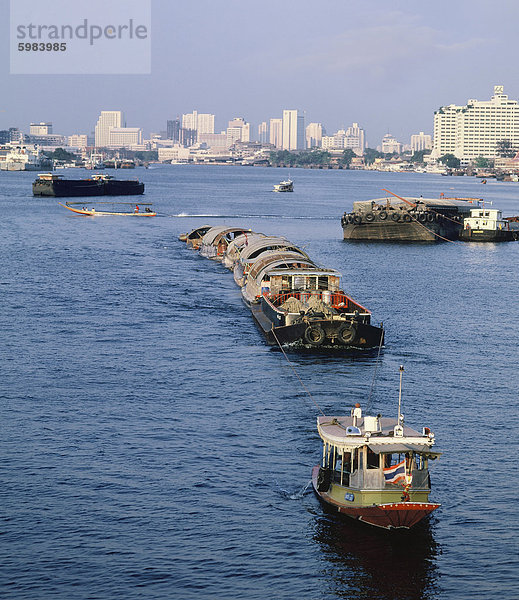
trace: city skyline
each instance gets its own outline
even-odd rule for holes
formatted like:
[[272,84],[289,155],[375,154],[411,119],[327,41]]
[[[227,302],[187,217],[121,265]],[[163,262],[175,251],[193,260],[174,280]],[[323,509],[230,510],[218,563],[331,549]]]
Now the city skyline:
[[[227,0],[222,5],[200,0],[195,5],[154,1],[152,15],[152,75],[8,75],[9,39],[2,39],[4,60],[0,83],[6,92],[0,104],[0,130],[13,125],[23,129],[32,121],[51,121],[62,134],[90,133],[101,110],[123,110],[128,123],[143,128],[146,134],[165,127],[162,123],[193,110],[218,115],[214,131],[221,131],[228,120],[241,115],[256,128],[262,122],[281,117],[286,107],[304,110],[306,123],[321,122],[328,131],[336,131],[356,121],[366,130],[369,144],[373,146],[388,132],[403,142],[419,131],[433,133],[432,112],[445,104],[464,104],[468,98],[485,98],[496,81],[504,85],[511,99],[519,97],[519,83],[510,78],[512,55],[510,49],[519,7],[505,2],[490,6],[483,2],[436,3],[430,7],[397,0],[388,8],[381,0],[364,7],[330,1],[321,2],[316,26],[315,6],[304,0],[298,3],[265,1],[260,7]],[[0,5],[2,21],[8,23],[8,5]]]

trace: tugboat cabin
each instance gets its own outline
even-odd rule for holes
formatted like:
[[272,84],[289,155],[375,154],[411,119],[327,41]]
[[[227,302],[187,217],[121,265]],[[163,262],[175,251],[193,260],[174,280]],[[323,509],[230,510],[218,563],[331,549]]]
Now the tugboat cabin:
[[354,506],[406,501],[417,502],[427,502],[430,491],[429,460],[436,459],[442,453],[432,450],[434,436],[428,428],[424,428],[422,434],[404,425],[398,425],[396,419],[366,416],[338,417],[319,416],[317,420],[318,431],[323,443],[319,485],[320,491],[327,491],[328,501]]

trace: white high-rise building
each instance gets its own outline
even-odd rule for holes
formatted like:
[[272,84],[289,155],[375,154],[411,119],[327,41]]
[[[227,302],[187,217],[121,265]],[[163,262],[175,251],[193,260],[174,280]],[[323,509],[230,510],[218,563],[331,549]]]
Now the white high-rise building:
[[52,134],[52,128],[53,126],[51,122],[42,122],[38,123],[30,123],[30,135],[47,135]]
[[321,123],[310,123],[306,128],[306,148],[312,148],[321,146],[321,143],[323,135],[323,127]]
[[229,121],[227,131],[229,146],[233,144],[237,141],[246,142],[250,142],[250,123],[247,123],[242,117],[237,117]]
[[283,140],[283,120],[277,118],[275,119],[270,119],[270,132],[269,141],[274,147],[279,149],[282,148]]
[[101,114],[97,122],[95,129],[95,147],[108,147],[110,142],[110,129],[114,127],[118,128],[125,127],[124,117],[122,111],[101,111]]
[[488,158],[497,158],[497,144],[504,140],[508,140],[512,148],[519,148],[519,103],[508,98],[502,85],[495,85],[494,94],[489,101],[480,101],[470,98],[465,106],[452,105],[441,107],[434,115],[434,144],[432,156],[437,158],[449,153],[463,160],[469,160],[482,156]]
[[88,136],[85,134],[74,134],[68,137],[68,146],[73,147],[80,148],[84,148],[88,146]]
[[129,148],[132,146],[142,144],[142,129],[135,127],[111,127],[109,134],[109,143],[106,145],[111,148]]
[[304,149],[305,145],[304,116],[297,110],[283,110],[283,137],[282,148],[288,150]]
[[431,135],[425,134],[423,131],[418,134],[411,135],[411,150],[414,152],[419,152],[424,150],[428,150],[432,149],[432,139]]
[[345,132],[344,148],[350,148],[355,151],[359,154],[362,155],[366,146],[365,137],[365,131],[359,127],[359,124],[354,122]]
[[396,153],[401,154],[402,144],[398,142],[394,136],[388,133],[382,138],[381,148],[381,152],[386,153]]
[[215,115],[211,114],[198,113],[196,110],[191,113],[185,114],[182,115],[182,129],[193,130],[197,132],[197,141],[199,138],[200,134],[213,134],[214,132]]
[[269,131],[268,129],[268,125],[266,121],[263,121],[258,127],[258,141],[261,143],[266,143],[270,140],[268,135]]

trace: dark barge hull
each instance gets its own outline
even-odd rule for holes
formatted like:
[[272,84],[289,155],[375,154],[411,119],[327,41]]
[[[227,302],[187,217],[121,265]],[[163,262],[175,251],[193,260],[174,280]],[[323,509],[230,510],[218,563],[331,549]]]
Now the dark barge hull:
[[508,230],[494,230],[496,231],[488,230],[464,229],[460,231],[459,238],[460,240],[468,242],[494,242],[515,241],[519,240],[519,230],[514,231]]
[[397,222],[387,219],[383,221],[378,220],[371,222],[364,222],[359,224],[353,223],[347,223],[343,224],[343,236],[344,240],[375,241],[416,242],[435,242],[442,241],[442,237],[448,240],[454,240],[458,239],[461,224],[455,223],[442,218],[439,222],[427,222],[423,224],[417,221],[405,222]]
[[102,196],[139,195],[144,194],[144,184],[137,181],[111,180],[107,181],[91,180],[64,180],[42,181],[38,180],[33,183],[33,196],[58,197],[79,197]]
[[[262,309],[261,304],[253,304],[249,306],[256,322],[265,337],[268,344],[273,345],[293,345],[313,349],[345,349],[349,348],[362,349],[368,349],[377,348],[384,344],[384,332],[383,328],[360,322],[352,322],[355,332],[355,336],[348,344],[337,340],[337,333],[345,324],[350,325],[349,321],[334,320],[323,318],[313,318],[306,321],[283,326],[275,326]],[[326,337],[317,343],[307,341],[312,337],[307,333],[310,328],[321,328]]]

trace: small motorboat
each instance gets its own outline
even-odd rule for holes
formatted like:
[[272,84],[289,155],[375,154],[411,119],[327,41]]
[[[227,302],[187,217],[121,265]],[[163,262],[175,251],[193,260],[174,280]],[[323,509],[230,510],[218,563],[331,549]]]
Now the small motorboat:
[[[101,209],[93,207],[87,207],[83,202],[66,202],[65,204],[57,203],[71,211],[82,216],[121,216],[144,217],[154,217],[157,213],[150,208],[151,204],[117,203],[96,203],[96,206],[101,206]],[[115,210],[105,210],[107,204]],[[129,208],[124,210],[127,206]],[[81,205],[81,208],[77,207]]]
[[400,369],[400,386],[397,419],[378,416],[363,416],[360,404],[356,403],[349,416],[319,416],[317,420],[318,431],[323,443],[322,463],[312,469],[313,489],[323,504],[339,513],[380,528],[389,529],[410,528],[438,508],[440,504],[428,502],[431,484],[428,466],[430,461],[439,457],[441,453],[433,449],[436,438],[428,427],[424,427],[421,433],[405,425],[401,409],[401,398],[403,365]]
[[288,180],[282,181],[278,184],[274,185],[274,190],[272,191],[279,192],[292,192],[294,191],[293,186],[293,181],[289,179]]

